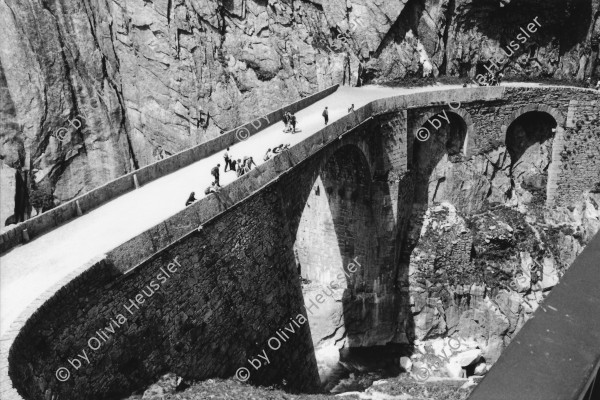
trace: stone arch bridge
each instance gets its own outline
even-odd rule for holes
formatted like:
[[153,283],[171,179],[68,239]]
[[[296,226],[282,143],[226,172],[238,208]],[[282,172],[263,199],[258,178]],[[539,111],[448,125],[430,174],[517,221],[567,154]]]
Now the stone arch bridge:
[[[201,200],[170,219],[75,272],[32,305],[5,338],[2,399],[107,399],[125,395],[154,381],[168,371],[190,379],[233,376],[241,366],[249,369],[252,384],[286,384],[291,390],[315,391],[323,374],[318,351],[333,346],[362,347],[390,343],[408,343],[413,336],[406,287],[407,271],[402,266],[407,250],[406,238],[409,219],[418,217],[433,203],[450,200],[464,213],[476,212],[484,203],[498,199],[528,183],[545,188],[535,194],[550,207],[566,207],[600,179],[600,95],[591,91],[569,88],[496,87],[461,89],[406,95],[374,101],[330,125],[224,188],[222,192]],[[495,161],[491,159],[484,170],[469,173],[464,166],[505,146],[509,150],[511,177],[504,188],[489,184]],[[529,151],[539,151],[545,165],[532,165]],[[175,239],[167,233],[172,225],[188,227]],[[427,138],[415,136],[423,126],[430,132]],[[263,360],[259,369],[250,366],[248,359]],[[274,336],[282,345],[275,350],[268,344]],[[299,324],[299,314],[309,320]],[[264,353],[269,361],[256,357]]]

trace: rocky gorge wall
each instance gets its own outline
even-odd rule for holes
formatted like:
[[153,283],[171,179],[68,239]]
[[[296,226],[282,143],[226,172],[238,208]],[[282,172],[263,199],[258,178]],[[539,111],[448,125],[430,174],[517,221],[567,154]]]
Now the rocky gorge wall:
[[0,4],[0,130],[1,152],[0,185],[5,196],[0,213],[2,223],[13,214],[19,220],[65,202],[122,175],[210,139],[281,104],[288,103],[336,83],[353,85],[431,75],[474,77],[516,37],[520,28],[538,16],[543,28],[525,43],[504,70],[507,76],[582,80],[599,76],[597,38],[600,34],[599,0],[514,0],[510,1],[430,0],[365,1],[209,0],[119,0],[111,3],[101,0],[46,1],[2,0]]

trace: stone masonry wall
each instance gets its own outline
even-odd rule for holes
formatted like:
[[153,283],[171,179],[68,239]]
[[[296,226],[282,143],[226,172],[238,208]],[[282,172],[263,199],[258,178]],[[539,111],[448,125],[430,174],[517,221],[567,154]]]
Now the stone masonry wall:
[[[550,176],[548,181],[558,181],[558,187],[549,189],[550,195],[555,197],[552,205],[568,205],[571,201],[581,198],[581,194],[590,188],[589,182],[600,182],[598,159],[600,152],[596,138],[600,135],[598,124],[598,92],[559,88],[515,88],[507,87],[503,89],[502,97],[492,101],[480,100],[462,103],[459,110],[467,114],[474,128],[471,137],[467,141],[467,151],[468,159],[478,166],[475,174],[471,171],[463,169],[453,174],[458,182],[454,188],[456,193],[464,192],[453,197],[461,211],[475,212],[485,200],[501,202],[504,195],[505,185],[495,188],[489,177],[495,174],[494,170],[500,170],[508,167],[510,160],[504,150],[507,130],[514,120],[528,111],[546,112],[552,115],[560,127],[567,125],[564,134],[559,128],[553,140],[557,143],[553,148],[560,154],[553,156],[553,164],[547,174],[559,176]],[[449,105],[409,109],[409,133],[414,134],[422,126],[432,127],[420,122],[443,111],[450,112]],[[409,157],[413,156],[411,147]],[[482,186],[490,189],[482,190]]]
[[592,100],[588,97],[578,97],[571,101],[569,106],[564,137],[556,149],[559,153],[560,161],[557,167],[558,181],[557,185],[558,197],[558,205],[568,206],[581,199],[584,191],[595,185],[595,191],[600,193],[600,99]]
[[[267,340],[304,310],[292,248],[293,238],[285,231],[286,217],[281,208],[280,192],[271,186],[204,226],[203,232],[192,234],[172,246],[159,256],[149,260],[132,272],[115,280],[100,279],[67,289],[24,333],[18,337],[12,348],[11,376],[26,399],[44,399],[49,393],[65,398],[110,399],[127,394],[153,381],[168,370],[191,380],[232,376],[239,367],[249,367],[247,360],[267,349],[272,366],[251,371],[253,383],[280,384],[284,378],[292,389],[313,390],[316,382],[316,369],[308,323],[277,351],[268,349]],[[67,361],[86,351],[90,364],[81,359],[83,366],[77,371]],[[53,375],[60,366],[71,371],[71,379],[59,383]],[[129,304],[137,295],[144,303],[135,308]],[[180,263],[171,274],[170,265],[176,257]],[[88,346],[98,347],[98,342],[91,337],[102,338],[101,347],[95,351]],[[108,337],[105,344],[99,329]]]

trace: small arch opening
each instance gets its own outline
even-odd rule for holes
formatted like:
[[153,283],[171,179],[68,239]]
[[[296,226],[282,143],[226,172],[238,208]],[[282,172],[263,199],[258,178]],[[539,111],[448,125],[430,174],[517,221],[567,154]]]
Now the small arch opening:
[[416,174],[416,202],[426,209],[428,204],[440,201],[446,198],[446,184],[455,164],[459,163],[465,159],[467,134],[467,124],[463,117],[451,111],[444,110],[430,118],[417,129],[416,136],[413,146],[413,169]]
[[552,159],[552,149],[553,141],[558,125],[554,117],[547,112],[531,111],[521,115],[513,121],[507,129],[505,142],[507,151],[510,157],[510,169],[509,173],[511,184],[506,194],[509,199],[516,195],[523,201],[527,203],[545,202],[547,198],[548,177],[549,169]]

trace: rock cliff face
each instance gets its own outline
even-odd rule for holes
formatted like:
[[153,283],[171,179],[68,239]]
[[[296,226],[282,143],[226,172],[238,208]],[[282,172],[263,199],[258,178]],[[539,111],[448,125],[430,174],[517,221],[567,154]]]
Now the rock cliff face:
[[280,105],[335,83],[358,84],[432,75],[465,76],[482,72],[486,63],[501,52],[519,32],[519,28],[538,16],[543,29],[527,40],[504,70],[507,75],[577,79],[599,76],[597,59],[600,31],[599,0],[548,1],[544,0],[405,0],[383,1],[353,0],[287,0],[118,0],[111,2],[99,0],[46,1],[0,0],[0,98],[1,183],[3,195],[1,218],[25,219],[127,172],[204,141]]

